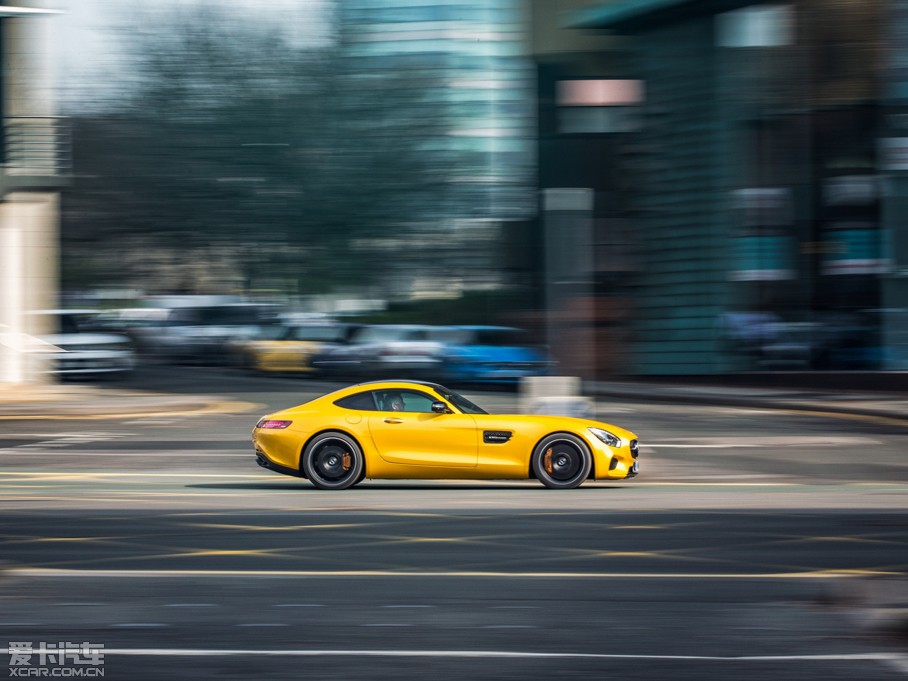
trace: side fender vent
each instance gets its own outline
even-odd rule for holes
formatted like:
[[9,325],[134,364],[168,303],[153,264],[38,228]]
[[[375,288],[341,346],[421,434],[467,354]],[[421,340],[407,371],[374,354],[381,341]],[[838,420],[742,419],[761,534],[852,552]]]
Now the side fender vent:
[[500,444],[508,442],[512,438],[513,433],[509,431],[492,431],[488,430],[483,432],[483,442],[487,444]]

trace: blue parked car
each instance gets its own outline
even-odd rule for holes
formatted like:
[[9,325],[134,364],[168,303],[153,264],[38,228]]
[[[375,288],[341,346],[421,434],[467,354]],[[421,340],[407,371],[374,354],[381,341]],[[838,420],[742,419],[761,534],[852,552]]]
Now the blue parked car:
[[516,328],[493,326],[453,326],[446,329],[443,365],[444,380],[451,383],[464,382],[515,383],[524,377],[548,374],[554,362],[543,348],[530,345],[527,331]]

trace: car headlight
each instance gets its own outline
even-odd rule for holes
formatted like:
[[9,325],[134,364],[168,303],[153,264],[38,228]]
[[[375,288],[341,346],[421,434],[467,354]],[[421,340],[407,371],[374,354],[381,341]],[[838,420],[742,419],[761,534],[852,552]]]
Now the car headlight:
[[609,431],[599,428],[592,427],[587,429],[596,437],[607,445],[616,448],[621,446],[621,439]]

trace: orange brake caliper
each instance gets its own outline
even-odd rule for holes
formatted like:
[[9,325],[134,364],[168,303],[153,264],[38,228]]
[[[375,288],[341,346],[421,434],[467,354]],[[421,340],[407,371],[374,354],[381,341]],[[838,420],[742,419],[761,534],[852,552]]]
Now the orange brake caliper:
[[552,458],[552,453],[553,449],[550,447],[546,452],[543,458],[543,465],[547,473],[551,474],[553,473]]
[[342,466],[344,471],[349,471],[351,467],[352,463],[351,455],[349,453],[345,453],[342,458]]

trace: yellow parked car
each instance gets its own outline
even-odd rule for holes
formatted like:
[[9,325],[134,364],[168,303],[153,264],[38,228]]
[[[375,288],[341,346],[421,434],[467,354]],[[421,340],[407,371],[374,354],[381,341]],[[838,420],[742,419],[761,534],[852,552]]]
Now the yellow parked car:
[[356,325],[334,323],[308,323],[296,325],[277,325],[263,327],[258,336],[246,340],[232,346],[229,350],[243,367],[261,372],[289,372],[312,373],[316,371],[311,361],[314,356],[345,344],[349,338]]
[[317,488],[335,490],[348,488],[365,479],[537,479],[548,488],[575,488],[588,479],[624,479],[638,475],[638,437],[626,429],[597,421],[563,416],[490,414],[461,395],[438,384],[415,381],[380,381],[358,384],[331,393],[301,405],[267,415],[256,423],[252,435],[257,464],[276,472],[309,479]]

